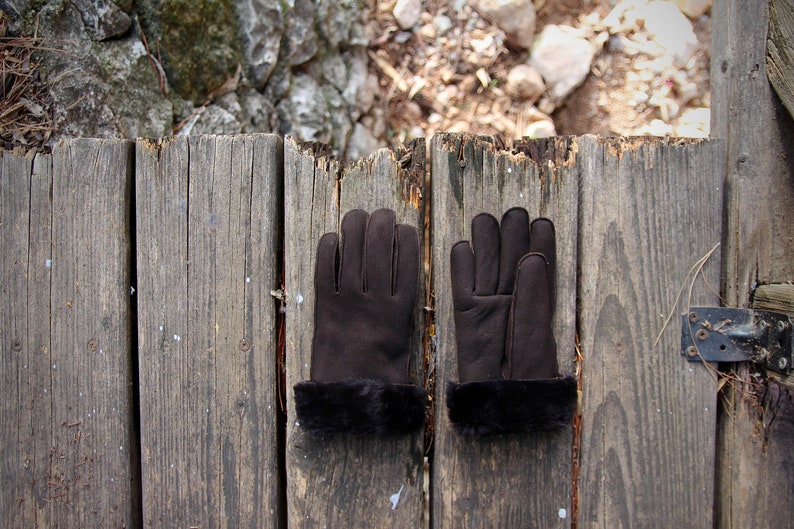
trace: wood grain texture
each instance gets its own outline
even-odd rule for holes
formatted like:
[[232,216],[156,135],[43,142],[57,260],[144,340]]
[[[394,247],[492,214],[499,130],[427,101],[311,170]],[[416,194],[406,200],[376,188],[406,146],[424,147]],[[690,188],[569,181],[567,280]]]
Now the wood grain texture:
[[573,162],[576,158],[576,142],[568,138],[518,142],[510,151],[498,149],[485,139],[467,135],[440,134],[431,141],[433,277],[436,315],[435,334],[437,345],[435,407],[435,435],[433,469],[433,527],[569,527],[571,505],[571,429],[541,434],[501,436],[480,440],[468,441],[455,434],[447,415],[444,388],[448,381],[458,381],[449,261],[450,248],[459,240],[470,240],[471,219],[480,212],[488,212],[499,218],[509,207],[520,206],[527,208],[531,218],[545,216],[554,220],[557,237],[557,306],[553,323],[558,347],[558,364],[562,373],[571,374],[575,348],[578,173]]
[[[285,141],[285,271],[286,307],[286,370],[288,409],[286,454],[288,526],[298,528],[346,527],[417,528],[422,524],[423,446],[421,432],[411,435],[384,437],[343,435],[320,437],[307,434],[296,422],[292,387],[298,382],[309,378],[314,321],[314,274],[316,246],[322,233],[338,231],[343,213],[356,207],[371,211],[384,207],[394,209],[400,222],[423,227],[424,141],[419,141],[406,151],[398,153],[382,150],[345,170],[319,146],[299,143],[288,137]],[[424,294],[420,292],[416,309],[414,338],[412,342],[412,380],[421,383],[423,317],[421,306]]]
[[[582,170],[580,237],[579,329],[583,358],[583,405],[579,528],[665,527],[712,528],[712,513],[717,382],[705,366],[689,364],[680,357],[680,325],[676,325],[677,315],[686,308],[675,299],[680,287],[690,288],[689,269],[720,241],[721,185],[723,146],[720,142],[650,139],[601,139],[586,136],[578,143]],[[691,299],[680,301],[692,305],[714,305],[719,299],[708,287],[719,283],[719,256],[714,254],[703,269],[703,277],[695,281]],[[677,313],[657,344],[653,343],[671,309]]]
[[776,92],[787,109],[790,116],[794,116],[794,49],[791,44],[794,40],[794,0],[769,0],[769,24],[766,61],[768,77]]
[[[766,1],[725,0],[712,6],[712,136],[726,140],[725,209],[723,244],[723,297],[727,306],[748,307],[756,284],[789,282],[794,279],[794,164],[794,122],[769,85],[766,57],[770,6]],[[794,455],[790,449],[794,440],[794,432],[787,424],[794,413],[789,394],[783,393],[782,405],[771,428],[765,428],[753,400],[728,392],[726,413],[720,415],[718,444],[717,505],[719,527],[745,529],[788,526],[794,518],[794,504],[789,493],[794,489]],[[738,365],[734,372],[749,382],[753,373],[748,366]]]
[[48,390],[52,400],[50,420],[52,429],[50,474],[48,478],[51,518],[48,525],[62,527],[128,527],[137,525],[140,506],[138,466],[133,414],[131,267],[131,215],[133,151],[131,142],[112,140],[73,140],[56,144],[52,156],[52,259],[50,313],[51,322],[50,383]]
[[0,335],[2,356],[0,375],[4,396],[0,401],[0,481],[3,485],[0,494],[0,519],[6,527],[44,527],[48,525],[50,493],[48,486],[52,425],[48,418],[52,416],[50,342],[50,315],[51,229],[52,213],[50,192],[52,183],[52,156],[40,155],[33,160],[3,152],[0,156],[0,239],[4,247],[0,259]]
[[203,136],[151,142],[139,139],[136,150],[137,250],[143,498],[143,519],[145,527],[278,527],[280,522],[277,429],[276,354],[276,307],[270,291],[277,287],[280,256],[277,245],[281,224],[282,141],[274,135],[242,135],[225,137]]

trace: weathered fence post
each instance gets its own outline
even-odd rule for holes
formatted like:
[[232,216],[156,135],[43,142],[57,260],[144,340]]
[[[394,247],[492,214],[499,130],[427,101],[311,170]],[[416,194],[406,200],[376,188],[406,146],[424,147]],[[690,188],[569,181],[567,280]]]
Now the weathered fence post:
[[581,169],[579,313],[584,407],[581,437],[578,527],[686,527],[706,529],[713,527],[712,516],[717,379],[712,367],[688,363],[681,355],[681,313],[689,306],[718,304],[719,251],[715,251],[699,270],[696,263],[718,245],[721,236],[723,142],[648,138],[610,139],[583,137],[578,142],[578,164]]
[[[749,307],[756,284],[794,282],[794,244],[792,237],[794,212],[794,122],[770,86],[767,73],[767,33],[769,18],[769,1],[722,0],[712,7],[713,33],[711,73],[712,137],[726,140],[725,205],[722,288],[725,306]],[[744,383],[738,386],[739,391],[726,391],[725,410],[719,421],[717,510],[719,527],[743,529],[789,526],[794,518],[794,454],[791,449],[794,439],[794,404],[789,391],[772,384],[766,398],[763,387],[754,389],[751,366],[741,364],[734,370]],[[760,412],[771,403],[778,408],[775,415],[770,407],[764,418]],[[790,20],[782,9],[780,24]]]
[[[132,174],[132,143],[123,141],[77,140],[57,143],[51,156],[39,156],[26,167],[5,152],[3,156],[2,213],[3,244],[11,248],[8,256],[4,249],[3,290],[2,364],[4,391],[14,392],[16,399],[4,399],[2,423],[3,523],[9,526],[117,527],[137,525],[140,502],[132,396],[130,214]],[[15,488],[18,496],[8,497],[5,487],[6,482]]]
[[276,303],[270,293],[279,283],[280,256],[277,245],[281,227],[282,139],[271,135],[243,135],[239,136],[178,138],[156,142],[139,140],[136,147],[137,263],[138,326],[143,497],[143,520],[145,527],[278,527],[280,518],[277,426]]
[[[396,210],[398,222],[414,225],[423,232],[424,141],[419,141],[400,155],[384,150],[345,169],[317,145],[299,144],[289,137],[285,142],[285,257],[287,398],[288,408],[286,456],[288,523],[293,528],[351,527],[391,527],[414,528],[422,526],[423,446],[421,433],[391,437],[340,435],[321,437],[305,433],[296,422],[292,390],[295,383],[308,379],[311,361],[314,314],[314,272],[317,243],[324,232],[338,231],[342,215],[350,209],[360,208],[369,211],[384,207]],[[412,343],[412,379],[421,384],[424,289],[420,289],[415,316],[415,334]]]
[[545,216],[554,220],[557,236],[557,306],[554,324],[560,370],[572,374],[575,355],[575,342],[578,185],[575,144],[569,137],[516,143],[511,151],[501,150],[484,139],[466,135],[441,134],[434,137],[431,143],[432,180],[432,239],[437,351],[434,461],[433,466],[434,527],[566,527],[571,506],[571,428],[552,433],[503,436],[472,441],[463,439],[454,432],[447,415],[444,387],[448,381],[458,381],[449,264],[450,249],[457,241],[470,238],[471,219],[480,212],[488,212],[500,219],[503,212],[514,206],[524,206],[532,217]]

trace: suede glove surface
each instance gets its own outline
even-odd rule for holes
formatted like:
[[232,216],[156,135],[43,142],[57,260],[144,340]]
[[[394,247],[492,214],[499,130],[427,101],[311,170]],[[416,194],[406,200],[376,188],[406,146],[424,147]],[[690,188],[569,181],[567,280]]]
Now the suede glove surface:
[[341,228],[341,245],[337,233],[327,233],[319,240],[315,272],[315,320],[310,381],[299,382],[294,388],[298,421],[304,429],[320,434],[341,432],[397,434],[415,430],[423,424],[427,396],[423,389],[411,383],[409,375],[410,348],[419,277],[419,237],[415,227],[396,223],[395,211],[381,208],[370,215],[361,210],[351,210],[343,218]]
[[543,431],[563,428],[569,423],[576,408],[578,394],[576,379],[558,375],[557,351],[552,329],[555,295],[556,248],[554,227],[550,219],[536,218],[530,225],[527,210],[513,207],[503,215],[501,224],[490,214],[478,214],[472,221],[472,242],[462,240],[453,246],[450,257],[459,383],[448,383],[446,392],[449,415],[457,431],[468,438],[501,433]]

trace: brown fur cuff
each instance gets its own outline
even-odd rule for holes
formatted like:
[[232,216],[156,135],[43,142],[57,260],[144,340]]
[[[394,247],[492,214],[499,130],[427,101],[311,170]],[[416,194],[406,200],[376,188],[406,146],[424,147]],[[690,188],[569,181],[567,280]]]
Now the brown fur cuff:
[[446,394],[449,417],[458,433],[469,438],[503,433],[548,431],[561,429],[570,423],[577,406],[578,399],[577,380],[571,376],[557,379],[537,380],[504,380],[482,381],[456,384],[449,382],[446,388]]
[[423,425],[428,397],[423,389],[414,385],[390,384],[375,380],[358,379],[348,381],[323,383],[311,381],[299,382],[294,388],[296,410],[299,426],[308,431],[319,434],[341,433],[382,434],[399,434],[414,431]]

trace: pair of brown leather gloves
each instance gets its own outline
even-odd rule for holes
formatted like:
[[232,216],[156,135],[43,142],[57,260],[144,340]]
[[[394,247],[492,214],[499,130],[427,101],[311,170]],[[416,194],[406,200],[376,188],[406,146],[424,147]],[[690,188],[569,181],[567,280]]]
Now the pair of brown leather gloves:
[[[530,222],[526,209],[513,208],[504,213],[500,224],[491,214],[478,214],[472,221],[472,241],[459,241],[450,252],[459,383],[447,383],[446,401],[450,419],[461,436],[478,437],[494,434],[556,430],[569,423],[577,405],[577,380],[558,374],[552,319],[555,303],[555,235],[552,221],[541,217]],[[315,274],[316,302],[311,379],[294,386],[296,410],[300,427],[319,434],[343,432],[397,434],[415,430],[423,425],[428,398],[425,390],[409,381],[409,358],[420,266],[419,237],[414,227],[397,223],[394,211],[381,208],[370,215],[360,209],[348,212],[341,221],[341,245],[337,233],[327,233],[319,241]]]

